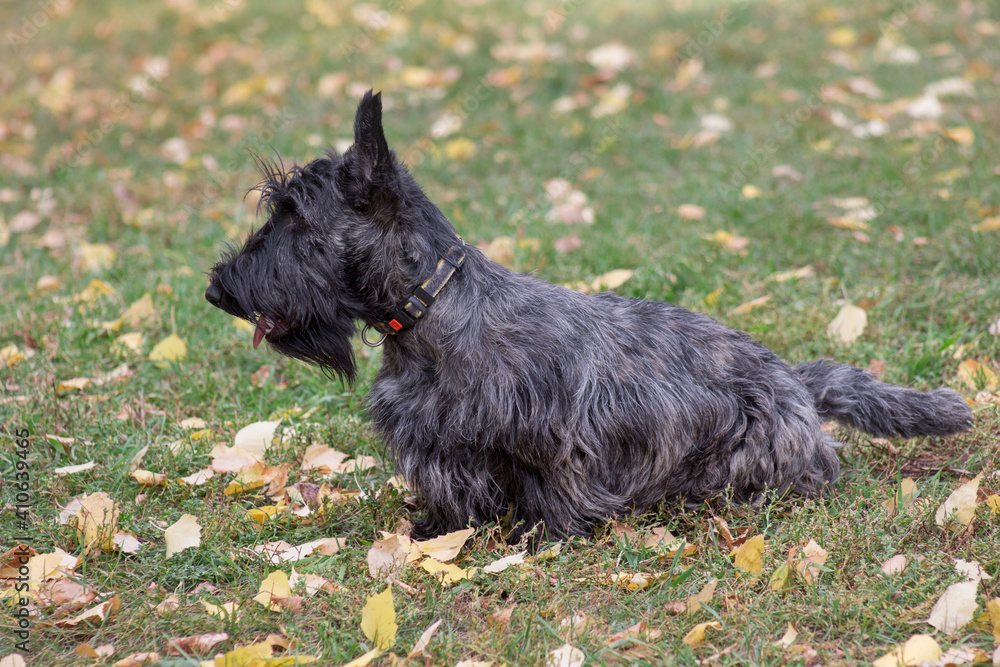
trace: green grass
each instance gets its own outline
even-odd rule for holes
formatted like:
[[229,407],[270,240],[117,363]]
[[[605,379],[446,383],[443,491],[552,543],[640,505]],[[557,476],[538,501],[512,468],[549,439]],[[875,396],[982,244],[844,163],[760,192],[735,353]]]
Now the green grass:
[[[225,243],[243,237],[257,219],[244,193],[259,180],[249,150],[303,163],[350,135],[358,93],[370,86],[383,90],[388,139],[463,236],[479,244],[504,236],[519,238],[512,264],[552,282],[574,284],[623,267],[636,272],[617,292],[696,308],[749,333],[793,363],[825,356],[864,367],[884,360],[886,380],[923,388],[950,385],[974,400],[976,392],[955,378],[963,359],[998,368],[1000,339],[986,330],[1000,315],[1000,232],[972,230],[1000,210],[1000,52],[996,47],[997,15],[974,3],[968,17],[947,3],[735,3],[717,36],[706,29],[724,4],[647,2],[621,9],[606,3],[392,3],[387,30],[351,3],[289,4],[190,1],[175,7],[88,3],[3,6],[6,68],[0,79],[0,349],[14,344],[35,354],[0,371],[0,435],[3,439],[0,552],[22,533],[39,552],[80,550],[74,527],[55,523],[59,509],[77,495],[105,490],[122,506],[120,525],[145,543],[138,555],[100,554],[84,559],[76,574],[97,592],[120,595],[122,610],[103,625],[62,629],[51,624],[65,613],[42,607],[32,622],[30,664],[79,664],[76,645],[114,643],[117,655],[164,649],[167,638],[228,630],[224,651],[280,632],[326,664],[340,665],[372,648],[359,628],[364,600],[386,586],[368,576],[366,553],[372,542],[407,515],[403,496],[385,489],[391,464],[335,482],[369,494],[311,519],[253,525],[244,511],[270,502],[258,495],[224,496],[229,474],[192,489],[175,480],[209,465],[209,450],[248,423],[282,413],[285,425],[306,424],[294,440],[269,454],[271,464],[290,463],[294,483],[304,447],[319,442],[352,454],[382,455],[364,420],[363,402],[379,359],[360,345],[362,380],[348,388],[311,368],[250,347],[249,334],[203,300],[206,272]],[[970,530],[937,528],[933,512],[962,479],[1000,468],[1000,411],[994,393],[975,401],[976,429],[960,437],[884,442],[844,431],[843,480],[822,500],[788,498],[767,507],[663,508],[627,522],[640,529],[662,524],[700,549],[675,563],[602,529],[594,541],[571,540],[554,559],[443,587],[417,566],[403,569],[395,593],[401,655],[435,618],[445,619],[428,647],[428,665],[474,658],[512,665],[541,664],[567,639],[595,663],[688,664],[720,653],[711,664],[865,664],[930,626],[921,623],[946,586],[959,580],[951,559],[978,560],[994,578],[980,585],[978,602],[1000,597],[1000,518],[982,503]],[[249,600],[272,567],[251,556],[253,546],[278,538],[296,544],[328,535],[347,538],[344,551],[295,564],[297,571],[319,573],[342,588],[306,600],[301,612],[270,612]],[[817,584],[770,592],[767,579],[792,548],[811,539],[831,553]],[[160,319],[136,328],[146,336],[141,352],[121,353],[101,326],[149,291]],[[767,539],[761,576],[741,575],[709,522],[712,516]],[[943,97],[940,119],[916,122],[893,103],[951,76],[971,81],[975,95]],[[552,223],[543,183],[557,176],[567,178],[596,211],[593,225]],[[15,431],[29,429],[33,523],[21,531],[14,511]],[[863,239],[829,223],[831,197],[862,197],[880,206]],[[613,39],[629,45],[637,59],[607,82],[597,81],[586,52]],[[868,328],[849,348],[831,341],[825,330],[845,299],[868,310]],[[163,530],[187,512],[200,518],[203,545],[166,559]],[[510,552],[485,528],[458,560],[463,567],[482,566]],[[152,346],[174,331],[187,342],[187,357],[162,369],[146,359]],[[902,476],[917,478],[921,499],[895,518],[882,506]],[[896,15],[898,40],[921,55],[914,64],[886,63],[882,25]],[[702,72],[685,86],[677,84],[678,53],[703,37]],[[601,577],[621,571],[667,574],[644,591],[614,590]],[[714,599],[693,616],[669,611],[668,604],[698,592],[711,577],[719,580]],[[168,486],[143,490],[128,476],[130,460],[148,445],[142,467],[168,475]],[[734,127],[706,146],[690,147],[703,115],[726,115]],[[616,114],[594,119],[590,109],[617,82],[631,86],[627,104]],[[939,643],[993,650],[991,632],[979,621]],[[122,380],[61,393],[57,383],[76,377],[98,378],[124,362],[131,372]],[[839,112],[856,124],[883,117],[889,124],[885,136],[860,138],[832,122]],[[204,418],[212,434],[172,454],[166,444],[184,436],[179,421]],[[82,244],[109,244],[116,258],[93,271],[79,261]],[[200,602],[244,601],[241,618],[227,623],[206,615]],[[659,636],[607,645],[606,637],[642,621]],[[464,117],[456,135],[434,139],[429,129],[449,109]],[[722,621],[699,648],[680,642],[696,622]],[[69,302],[96,278],[115,290],[88,305]],[[547,46],[548,56],[499,60],[510,44]],[[750,240],[741,254],[704,239],[721,230]],[[593,619],[588,630],[569,638],[559,623],[581,610]],[[886,578],[878,565],[898,552],[912,561],[904,574]],[[884,93],[876,100],[848,89],[851,77],[869,77]],[[471,139],[476,151],[466,161],[446,157],[449,140]],[[943,137],[942,130],[968,126],[976,137],[968,147]],[[814,276],[778,283],[771,275],[809,265]],[[774,645],[789,622],[799,631],[796,650]],[[99,467],[76,475],[55,476],[54,468],[93,461]],[[164,617],[151,608],[176,591],[182,606]],[[0,657],[14,650],[6,601]],[[490,613],[514,606],[509,628],[489,623]],[[427,68],[438,83],[411,85],[413,67]],[[557,116],[555,100],[576,95],[582,106]],[[701,221],[678,216],[683,203],[705,207]],[[40,213],[38,225],[18,232],[21,211]],[[560,253],[553,244],[573,232],[582,245]],[[187,159],[163,148],[179,136],[187,143]],[[772,175],[778,165],[794,167],[801,181]],[[736,307],[767,294],[765,304],[741,315]],[[983,493],[1000,493],[1000,476],[983,479]],[[37,12],[45,19],[36,34],[21,33]],[[271,376],[257,387],[250,376],[266,364]],[[740,196],[745,183],[760,189],[759,199]],[[54,291],[38,285],[44,275],[56,278]],[[46,434],[76,438],[64,447]]]

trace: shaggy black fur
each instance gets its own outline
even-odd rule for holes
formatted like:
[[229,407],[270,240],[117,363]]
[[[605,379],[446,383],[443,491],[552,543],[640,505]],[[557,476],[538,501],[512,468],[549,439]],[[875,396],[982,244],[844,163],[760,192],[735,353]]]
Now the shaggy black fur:
[[[821,420],[834,419],[880,436],[958,433],[971,427],[971,411],[961,396],[945,388],[929,393],[883,384],[863,370],[821,362],[791,367],[769,350],[706,316],[663,303],[623,298],[610,294],[585,295],[506,270],[469,246],[465,263],[417,325],[385,340],[383,361],[367,403],[372,420],[391,450],[398,471],[422,497],[427,515],[415,523],[414,535],[424,537],[498,519],[513,503],[515,520],[524,529],[542,522],[550,534],[588,534],[595,523],[650,507],[666,497],[696,503],[727,492],[736,502],[756,502],[768,492],[816,494],[839,475],[837,445],[821,428]],[[264,338],[280,353],[314,363],[351,380],[356,370],[350,340],[357,322],[381,322],[434,271],[438,261],[456,241],[454,229],[389,150],[382,128],[380,96],[368,93],[358,107],[354,146],[341,157],[334,153],[288,173],[270,168],[262,187],[269,218],[238,252],[230,252],[213,268],[206,298],[216,306],[258,325],[256,340]]]

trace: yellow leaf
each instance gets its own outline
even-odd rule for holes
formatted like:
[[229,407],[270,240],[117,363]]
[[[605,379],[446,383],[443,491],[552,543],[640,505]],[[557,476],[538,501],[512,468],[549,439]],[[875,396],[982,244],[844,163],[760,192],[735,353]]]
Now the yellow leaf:
[[0,364],[4,364],[11,367],[15,366],[26,358],[25,356],[16,345],[10,345],[0,349]]
[[425,629],[411,650],[406,656],[408,660],[422,656],[433,635],[437,631],[443,620],[438,619]]
[[165,474],[152,472],[147,470],[136,470],[131,473],[131,477],[141,486],[146,487],[167,486],[167,477]]
[[1000,231],[1000,216],[985,217],[980,223],[972,227],[973,231],[982,232],[987,232]]
[[462,137],[450,140],[444,145],[444,154],[448,159],[456,161],[465,161],[472,157],[476,151],[476,146],[474,142],[467,138]]
[[986,609],[991,626],[994,644],[1000,646],[1000,598],[996,598],[987,602]]
[[961,362],[958,372],[958,379],[967,385],[972,391],[995,391],[1000,385],[1000,380],[991,367],[978,361],[970,359]]
[[[895,516],[899,509],[907,508],[918,496],[917,486],[912,478],[903,478],[895,494],[882,503],[891,514]],[[898,502],[901,507],[896,507]]]
[[387,587],[382,593],[368,597],[362,615],[361,628],[366,637],[380,650],[385,652],[395,644],[397,628],[391,587]]
[[938,526],[944,526],[952,516],[961,527],[966,527],[972,522],[976,509],[979,484],[983,474],[981,473],[972,480],[954,490],[935,513],[935,521]]
[[169,362],[182,360],[186,355],[186,342],[175,334],[171,334],[156,345],[151,351],[148,358],[161,368],[165,368],[169,366]]
[[179,520],[166,529],[164,536],[166,547],[166,557],[168,558],[174,554],[188,548],[200,546],[201,528],[195,516],[185,513]]
[[684,644],[694,647],[696,647],[704,643],[707,629],[721,629],[722,625],[719,621],[698,623],[692,630],[688,632],[682,640]]
[[743,572],[756,573],[760,573],[762,569],[762,554],[765,548],[765,539],[763,535],[758,535],[745,542],[735,550],[735,567]]
[[633,573],[627,572],[620,572],[609,577],[611,585],[618,588],[623,588],[631,591],[642,590],[659,581],[665,579],[669,574],[665,572],[655,573],[649,573],[637,572]]
[[591,286],[594,292],[617,289],[631,278],[634,274],[634,270],[618,269],[606,273],[599,276],[592,281]]
[[927,621],[932,626],[948,635],[955,634],[971,621],[977,606],[976,597],[979,581],[971,580],[950,585],[936,602]]
[[744,303],[731,310],[729,314],[736,315],[744,315],[748,314],[753,310],[767,303],[771,297],[770,295],[764,295]]
[[843,344],[850,345],[863,333],[867,323],[867,314],[862,308],[849,304],[845,304],[828,326],[826,331],[830,337]]
[[453,584],[461,580],[470,578],[471,575],[475,568],[463,569],[451,563],[444,563],[431,558],[425,558],[420,564],[422,568],[433,575],[437,575],[437,577],[441,582],[445,586]]
[[456,556],[469,538],[471,538],[475,531],[474,527],[467,529],[453,532],[428,540],[415,543],[423,554],[438,561],[445,562],[450,560]]
[[741,192],[742,196],[747,199],[753,199],[760,198],[763,194],[761,190],[756,186],[751,184],[747,184],[742,187]]
[[80,499],[80,507],[77,513],[77,532],[79,541],[85,553],[91,553],[95,547],[107,551],[111,551],[113,547],[111,540],[117,529],[117,524],[120,512],[118,507],[114,500],[105,492],[97,492]]
[[116,290],[108,283],[97,279],[92,279],[88,286],[72,299],[74,301],[88,303],[92,303],[101,297],[115,294]]
[[988,496],[985,500],[985,504],[991,509],[994,514],[1000,515],[1000,494],[993,494]]
[[272,601],[272,597],[287,598],[292,595],[287,574],[281,570],[277,570],[268,575],[260,584],[258,594],[252,599],[272,611],[278,611],[283,608]]
[[944,129],[943,134],[950,139],[963,146],[969,146],[973,144],[975,140],[975,135],[972,129],[966,126],[961,126],[959,127]]
[[717,587],[718,580],[713,578],[707,582],[703,588],[696,594],[686,599],[686,611],[689,613],[695,613],[700,609],[702,604],[708,604],[711,600]]
[[223,106],[231,106],[241,104],[263,91],[266,85],[267,81],[266,77],[262,75],[255,75],[246,79],[237,82],[229,86],[221,95],[220,101]]
[[365,667],[370,664],[372,660],[378,657],[383,653],[383,649],[375,648],[343,665],[343,667]]
[[844,48],[853,46],[857,42],[858,36],[857,32],[852,27],[844,26],[832,30],[826,34],[826,42],[832,46]]
[[526,552],[522,551],[522,552],[496,560],[483,568],[484,572],[491,573],[499,573],[513,565],[523,564]]
[[326,2],[323,0],[306,0],[305,5],[305,9],[317,19],[319,23],[325,27],[333,27],[339,25],[340,19],[338,12],[331,3]]
[[857,231],[863,231],[869,228],[868,224],[854,216],[848,214],[843,216],[832,216],[827,218],[828,222],[837,227]]
[[56,393],[64,393],[72,391],[81,391],[87,387],[91,382],[91,378],[80,377],[58,382],[56,389]]
[[144,344],[144,334],[140,332],[131,332],[122,335],[116,338],[115,343],[121,350],[130,350],[134,352],[140,352]]
[[790,622],[787,625],[784,635],[778,640],[774,642],[774,645],[786,649],[793,644],[799,633]]
[[930,635],[914,635],[903,644],[873,663],[873,667],[904,667],[938,660],[941,656],[941,648]]
[[786,590],[790,586],[791,568],[787,562],[783,562],[776,568],[769,581],[769,590],[780,591]]
[[404,85],[414,88],[424,88],[431,84],[434,78],[434,73],[428,68],[412,66],[408,66],[403,69],[400,74],[400,80]]
[[237,667],[252,666],[256,667],[266,665],[273,654],[273,649],[270,641],[266,641],[234,649],[214,659],[212,663],[216,667]]
[[108,269],[114,262],[116,255],[115,251],[108,245],[101,243],[96,244],[82,243],[77,247],[75,254],[76,263],[86,272],[93,272]]
[[239,606],[237,602],[230,602],[218,605],[205,601],[201,601],[207,613],[211,616],[225,620],[229,619],[235,622],[239,616],[238,612]]

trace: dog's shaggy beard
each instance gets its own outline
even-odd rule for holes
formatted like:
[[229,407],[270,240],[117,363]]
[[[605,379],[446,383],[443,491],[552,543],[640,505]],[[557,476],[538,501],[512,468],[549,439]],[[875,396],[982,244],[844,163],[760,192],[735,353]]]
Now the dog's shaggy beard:
[[286,264],[293,273],[277,277],[270,273],[273,265],[254,253],[242,253],[231,247],[210,273],[212,283],[222,291],[218,306],[227,313],[245,320],[255,326],[254,347],[263,339],[277,352],[319,367],[327,374],[352,383],[356,375],[356,364],[351,339],[357,329],[354,324],[360,309],[346,294],[343,286],[330,284],[326,277],[299,263],[290,261]]

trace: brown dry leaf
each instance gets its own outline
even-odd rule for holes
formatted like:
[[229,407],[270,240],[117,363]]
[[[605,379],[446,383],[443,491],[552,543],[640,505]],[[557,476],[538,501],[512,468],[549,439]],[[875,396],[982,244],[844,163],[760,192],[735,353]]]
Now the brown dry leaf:
[[765,539],[763,535],[758,535],[748,540],[738,548],[734,552],[735,559],[734,564],[737,569],[749,573],[760,573],[762,569],[762,554],[765,548]]
[[790,551],[788,557],[789,563],[802,578],[809,584],[813,584],[821,571],[821,568],[825,563],[829,553],[811,538],[805,547],[793,547]]
[[957,526],[961,528],[967,527],[973,520],[976,509],[979,484],[984,474],[980,473],[975,478],[955,489],[936,511],[935,516],[935,521],[938,526],[943,526],[953,517]]
[[406,657],[408,660],[420,657],[422,657],[432,637],[442,623],[442,619],[438,619],[426,628]]
[[397,571],[407,563],[419,557],[420,549],[411,541],[409,537],[396,534],[392,534],[382,539],[374,542],[368,552],[367,559],[370,577],[377,578],[385,577]]
[[[647,641],[656,639],[662,635],[662,630],[658,629],[650,629],[643,620],[624,630],[606,637],[603,642],[607,645],[611,645],[624,639],[639,638]],[[580,625],[584,626],[579,628],[579,634],[586,630],[592,620],[581,614],[589,623]]]
[[790,622],[787,625],[786,630],[782,637],[774,642],[774,646],[787,649],[793,644],[799,633]]
[[845,304],[827,327],[827,333],[833,339],[845,345],[851,345],[863,332],[867,323],[867,314],[865,310],[854,305]]
[[192,547],[199,547],[201,542],[201,528],[195,516],[185,513],[179,520],[166,529],[164,536],[166,547],[166,557],[169,558],[174,554]]
[[113,663],[111,667],[141,667],[144,665],[154,665],[160,662],[162,656],[157,652],[137,652],[129,655]]
[[303,455],[302,461],[300,469],[303,471],[311,471],[321,475],[332,474],[335,470],[347,457],[345,453],[334,450],[326,445],[316,444],[308,447]]
[[718,621],[713,621],[698,624],[686,634],[682,641],[686,645],[693,647],[699,646],[705,642],[707,630],[712,629],[721,630],[722,624]]
[[85,585],[69,579],[57,579],[41,583],[38,589],[39,603],[46,606],[67,606],[75,608],[81,608],[93,602],[97,597],[97,593]]
[[503,629],[508,627],[513,613],[517,605],[512,605],[496,611],[488,616],[486,620],[489,625]]
[[70,619],[64,619],[53,622],[53,626],[60,628],[72,628],[83,623],[97,625],[99,626],[120,609],[121,601],[117,594],[110,599],[103,602]]
[[692,204],[683,204],[677,208],[677,215],[683,219],[701,220],[705,217],[706,211],[703,207]]
[[218,632],[168,639],[165,650],[165,654],[175,656],[192,654],[200,656],[204,656],[209,654],[215,645],[230,638],[227,632]]
[[120,513],[117,503],[105,492],[96,492],[80,499],[80,508],[77,514],[77,532],[78,540],[86,554],[98,549],[111,552],[113,546],[110,540],[117,530],[117,524]]
[[428,540],[415,543],[423,554],[438,561],[445,562],[450,560],[457,556],[463,546],[472,536],[475,531],[474,527],[453,532]]
[[[114,646],[110,644],[101,645],[95,648],[88,642],[79,645],[74,649],[74,653],[83,657],[95,659],[110,657],[114,655],[115,651]],[[6,664],[0,659],[0,667]]]
[[966,581],[950,585],[935,604],[926,622],[947,635],[955,634],[971,621],[977,608],[976,597],[979,581]]
[[180,607],[180,599],[176,594],[172,594],[154,607],[155,613],[162,616],[174,611]]
[[463,569],[451,563],[442,562],[432,558],[427,558],[420,562],[420,566],[429,573],[436,576],[441,582],[445,586],[456,583],[461,580],[471,578],[476,568]]
[[941,658],[941,648],[930,635],[914,635],[903,644],[874,662],[872,667],[902,667],[916,665],[925,662],[932,662]]
[[907,565],[907,560],[905,556],[901,554],[897,554],[884,562],[881,566],[882,572],[889,576],[904,571]]

